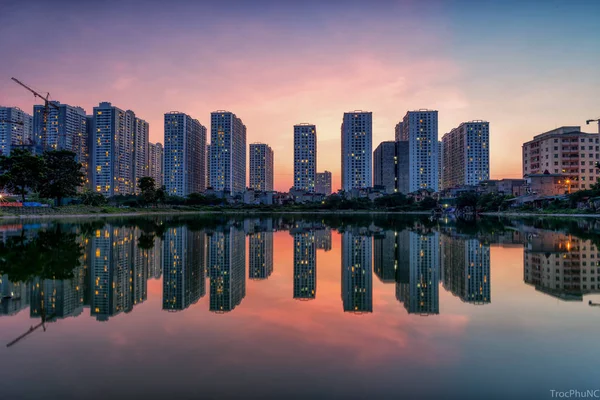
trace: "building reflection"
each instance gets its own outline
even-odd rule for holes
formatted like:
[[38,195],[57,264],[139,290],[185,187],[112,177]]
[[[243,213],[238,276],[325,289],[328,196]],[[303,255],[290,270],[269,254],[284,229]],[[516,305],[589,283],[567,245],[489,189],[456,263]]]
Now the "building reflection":
[[372,278],[372,237],[365,232],[358,229],[352,229],[342,234],[342,294],[343,308],[345,312],[364,313],[373,311]]
[[396,273],[398,266],[398,246],[397,242],[398,238],[397,232],[390,230],[375,233],[373,240],[374,260],[374,271],[376,276],[384,283],[396,283]]
[[332,238],[331,229],[327,228],[317,229],[314,232],[316,249],[319,250],[330,251],[332,248]]
[[93,255],[90,259],[90,301],[91,315],[95,316],[97,320],[104,321],[124,311],[129,312],[137,301],[135,292],[142,290],[137,287],[138,283],[133,281],[136,274],[134,259],[134,248],[135,240],[133,228],[114,227],[108,224],[104,228],[96,230],[95,235],[90,239]]
[[597,246],[590,240],[584,240],[560,232],[542,231],[538,231],[529,233],[524,251],[524,282],[535,287],[535,289],[550,296],[567,301],[582,301],[585,294],[600,293],[600,252]]
[[29,294],[29,288],[30,284],[27,282],[12,282],[8,279],[8,275],[0,275],[0,316],[10,316],[15,315],[29,306],[30,297]]
[[43,315],[58,319],[70,317],[76,317],[82,313],[84,306],[85,270],[83,266],[79,266],[74,270],[72,279],[65,280],[43,279],[36,278],[31,282],[30,303],[30,316],[33,318],[42,318]]
[[442,280],[444,288],[465,302],[473,304],[486,304],[491,302],[490,259],[490,247],[477,239],[473,238],[441,235],[441,264]]
[[165,232],[163,246],[164,261],[163,280],[163,310],[172,311],[184,310],[204,296],[206,292],[205,281],[205,233],[192,231],[184,226],[170,228]]
[[245,296],[246,292],[245,271],[245,236],[244,231],[232,226],[222,228],[213,232],[209,235],[209,267],[208,267],[210,282],[210,299],[209,310],[214,312],[221,313],[232,311],[235,307],[239,305]]
[[304,300],[316,299],[316,250],[315,231],[310,227],[306,227],[301,225],[297,225],[289,231],[293,235],[294,241],[294,271],[293,294],[293,299]]
[[267,279],[273,273],[273,228],[272,219],[268,219],[261,221],[256,221],[248,231],[249,261],[249,267],[248,278],[254,280],[260,280]]
[[406,310],[411,314],[430,315],[439,313],[439,232],[425,233],[409,231],[398,232],[399,238],[399,260],[399,268],[396,286],[396,297],[399,302],[403,303]]

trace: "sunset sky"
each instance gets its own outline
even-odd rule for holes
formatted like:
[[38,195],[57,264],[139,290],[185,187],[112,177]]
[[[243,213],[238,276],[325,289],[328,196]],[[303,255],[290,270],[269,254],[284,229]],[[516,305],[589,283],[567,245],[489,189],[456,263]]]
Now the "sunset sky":
[[234,112],[247,125],[247,143],[266,142],[275,150],[275,189],[287,191],[292,184],[293,124],[304,122],[316,123],[318,140],[318,170],[332,170],[335,190],[340,184],[340,128],[343,112],[354,110],[373,111],[373,146],[394,138],[394,126],[408,110],[426,108],[439,110],[439,137],[463,121],[482,119],[490,121],[492,178],[521,176],[521,144],[536,134],[564,125],[581,125],[586,132],[597,132],[597,126],[585,126],[585,119],[600,117],[600,1],[325,1],[178,1],[32,1],[0,0],[0,106],[17,106],[31,113],[35,99],[9,79],[13,76],[65,103],[82,106],[88,113],[102,100],[124,109],[130,109],[150,123],[150,141],[163,141],[163,113],[175,110],[188,113],[209,128],[209,112],[224,109]]

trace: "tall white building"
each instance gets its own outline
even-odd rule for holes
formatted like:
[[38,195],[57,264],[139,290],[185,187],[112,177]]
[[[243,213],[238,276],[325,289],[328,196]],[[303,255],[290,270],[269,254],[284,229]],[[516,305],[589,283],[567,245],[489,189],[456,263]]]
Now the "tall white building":
[[143,177],[149,176],[149,164],[148,154],[149,132],[149,123],[137,117],[134,120],[133,134],[134,160],[134,165],[132,169],[133,175],[133,182],[135,186],[135,193],[140,194],[140,189],[138,188],[139,180]]
[[148,143],[148,176],[153,178],[157,187],[161,187],[163,184],[163,173],[164,151],[163,145],[160,143],[152,144],[154,143]]
[[192,193],[204,192],[206,183],[205,174],[205,164],[206,128],[198,121],[186,114],[179,112],[169,112],[164,115],[164,140],[163,183],[168,194],[174,196],[185,197]]
[[246,187],[246,128],[241,119],[231,112],[225,111],[216,111],[211,113],[211,120],[210,171],[211,177],[210,182],[213,189],[217,191],[224,191],[232,193],[242,193]]
[[362,111],[344,112],[343,122],[341,128],[341,147],[342,189],[345,191],[356,189],[372,187],[372,113]]
[[124,111],[107,102],[101,102],[98,107],[94,107],[93,117],[91,161],[91,171],[92,189],[106,196],[133,194],[135,190],[132,173],[134,161],[134,154],[133,131],[135,115],[130,111]]
[[450,188],[467,185],[478,185],[481,181],[489,179],[489,122],[483,121],[462,122],[458,127],[453,129],[442,137],[442,165],[441,169],[442,173],[442,189]]
[[408,179],[408,191],[413,192],[422,189],[430,189],[435,191],[439,191],[439,160],[438,156],[439,152],[438,135],[438,110],[424,110],[411,111],[407,112],[402,122],[401,129],[400,141],[408,141],[408,153],[410,161]]
[[259,143],[250,144],[250,157],[249,179],[250,183],[249,187],[257,191],[273,191],[273,185],[274,169],[273,171],[274,157],[273,150],[267,144]]
[[294,125],[294,189],[315,192],[315,185],[317,162],[317,137],[316,126],[305,123]]
[[32,116],[16,107],[4,107],[0,106],[0,154],[6,155],[10,154],[11,149],[15,146],[24,145],[29,145],[33,144],[32,125]]

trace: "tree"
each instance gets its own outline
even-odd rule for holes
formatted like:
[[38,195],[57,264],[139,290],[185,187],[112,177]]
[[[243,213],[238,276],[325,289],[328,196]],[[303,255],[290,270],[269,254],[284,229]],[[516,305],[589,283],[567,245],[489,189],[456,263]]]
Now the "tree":
[[38,189],[42,183],[44,170],[44,161],[39,157],[32,155],[28,150],[16,148],[12,150],[9,156],[0,155],[0,171],[3,175],[0,175],[0,188],[5,190],[13,194],[21,196],[22,201],[24,202],[28,193]]
[[76,161],[76,153],[66,150],[59,150],[55,151],[49,151],[44,153],[43,158],[45,166],[44,170],[43,183],[40,187],[40,196],[55,199],[57,207],[61,205],[61,201],[66,197],[75,196],[79,187],[83,185],[85,176],[82,170],[82,165]]
[[82,193],[80,197],[82,202],[84,205],[93,206],[99,206],[103,205],[107,203],[107,200],[105,196],[100,193],[91,191],[92,190],[87,190]]
[[167,197],[166,192],[166,188],[164,185],[162,186],[156,190],[156,194],[155,201],[157,203],[163,203],[165,202]]
[[156,184],[154,178],[146,176],[141,178],[138,183],[138,188],[140,189],[141,193],[143,199],[146,204],[155,203],[156,199]]
[[479,197],[475,192],[464,192],[459,195],[456,200],[457,208],[462,209],[467,207],[471,207],[474,211],[476,207]]

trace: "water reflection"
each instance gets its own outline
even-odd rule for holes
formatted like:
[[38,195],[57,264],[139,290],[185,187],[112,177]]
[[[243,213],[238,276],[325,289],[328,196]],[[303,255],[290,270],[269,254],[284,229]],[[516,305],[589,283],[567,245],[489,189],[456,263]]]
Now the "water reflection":
[[[479,223],[374,220],[358,223],[336,220],[307,221],[302,219],[268,218],[208,221],[157,220],[59,224],[3,225],[0,247],[0,315],[11,316],[29,308],[30,317],[54,320],[88,314],[99,321],[106,321],[122,313],[128,313],[148,299],[148,280],[162,278],[162,310],[181,311],[200,301],[209,290],[208,308],[210,312],[225,313],[239,308],[246,296],[246,280],[262,281],[256,290],[269,290],[270,278],[280,261],[275,254],[286,253],[275,235],[286,231],[293,239],[293,299],[312,300],[317,299],[317,249],[329,253],[339,239],[341,303],[343,312],[362,314],[375,312],[373,272],[382,284],[381,290],[390,291],[408,314],[427,316],[440,314],[440,287],[468,305],[490,305],[492,297],[491,246],[523,247],[523,281],[540,292],[561,300],[582,301],[584,295],[600,292],[600,257],[595,221],[588,225],[534,226],[522,221],[500,221]],[[336,268],[328,263],[318,268]]]

